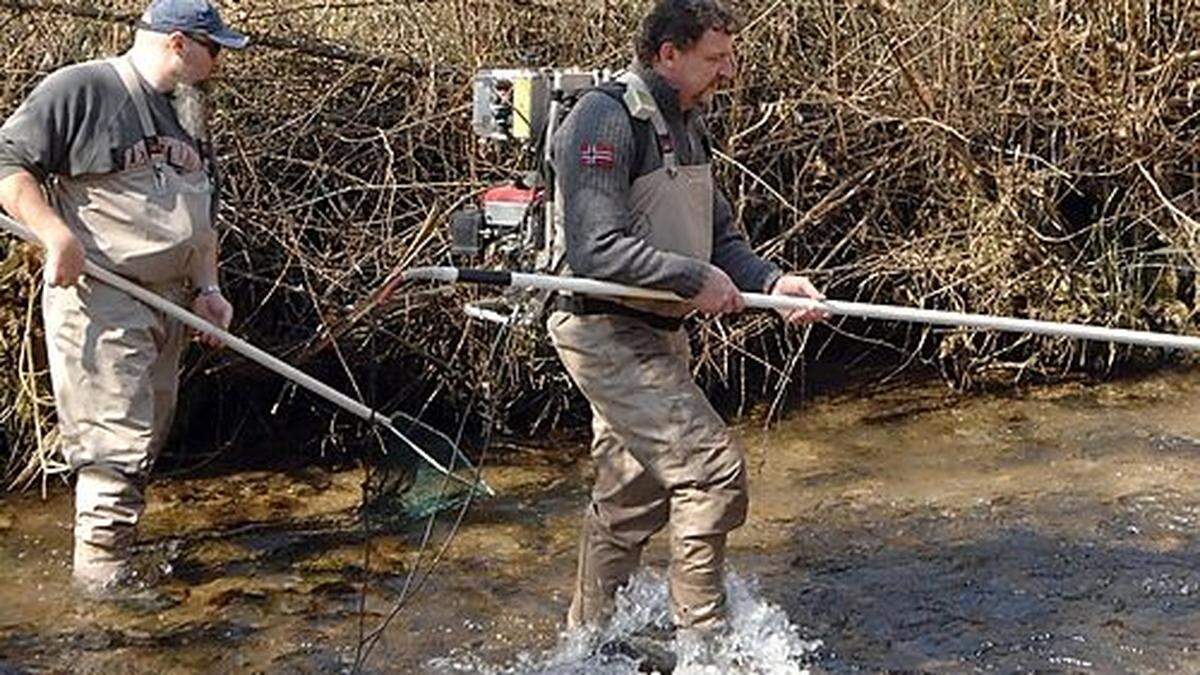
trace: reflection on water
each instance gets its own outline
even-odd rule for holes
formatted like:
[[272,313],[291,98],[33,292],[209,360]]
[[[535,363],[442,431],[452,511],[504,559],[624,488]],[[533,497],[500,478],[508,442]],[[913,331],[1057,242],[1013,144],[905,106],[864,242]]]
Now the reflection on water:
[[[1200,378],[1184,371],[1102,386],[1071,384],[998,396],[958,399],[933,383],[814,402],[771,432],[743,429],[751,467],[751,520],[731,538],[733,629],[715,652],[716,672],[1136,672],[1200,672]],[[308,470],[156,482],[139,558],[170,601],[156,608],[79,602],[68,587],[70,500],[60,491],[44,503],[32,496],[5,496],[0,504],[0,672],[347,672],[354,663],[360,634],[381,624],[398,600],[409,572],[429,561],[415,557],[424,528],[366,534],[356,516],[362,475]],[[487,474],[502,496],[476,506],[420,596],[386,629],[363,672],[591,673],[637,671],[628,651],[603,647],[647,635],[668,656],[679,650],[683,669],[702,673],[666,627],[665,544],[655,541],[646,554],[649,570],[626,594],[620,620],[606,636],[561,635],[574,566],[576,530],[588,480],[580,448],[553,453],[517,453]],[[451,529],[447,517],[430,532],[439,543]]]

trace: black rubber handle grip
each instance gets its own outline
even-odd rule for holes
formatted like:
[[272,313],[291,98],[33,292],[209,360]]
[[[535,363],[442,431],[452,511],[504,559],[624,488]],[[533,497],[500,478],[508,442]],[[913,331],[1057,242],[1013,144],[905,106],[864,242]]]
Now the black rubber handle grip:
[[512,277],[510,272],[472,269],[460,269],[458,272],[458,281],[463,282],[507,286],[512,284]]

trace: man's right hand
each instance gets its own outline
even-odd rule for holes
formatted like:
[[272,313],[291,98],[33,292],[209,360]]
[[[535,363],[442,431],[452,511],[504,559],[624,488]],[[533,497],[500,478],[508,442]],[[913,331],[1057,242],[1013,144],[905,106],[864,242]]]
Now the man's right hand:
[[74,284],[83,272],[86,259],[85,250],[75,235],[48,202],[38,179],[28,171],[21,170],[0,179],[0,207],[31,230],[46,251],[44,273],[45,282],[53,286],[69,286]]
[[714,266],[709,265],[700,292],[689,301],[702,313],[713,315],[717,315],[742,312],[745,307],[744,301],[740,292],[725,272]]
[[84,271],[86,256],[85,250],[75,235],[63,225],[42,236],[46,252],[46,260],[44,270],[45,281],[52,286],[64,287],[73,285]]

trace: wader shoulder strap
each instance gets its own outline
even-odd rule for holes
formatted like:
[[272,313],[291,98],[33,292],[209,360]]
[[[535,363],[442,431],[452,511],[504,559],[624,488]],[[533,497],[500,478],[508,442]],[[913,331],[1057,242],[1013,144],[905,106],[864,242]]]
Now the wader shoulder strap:
[[109,59],[110,64],[115,68],[123,84],[130,95],[136,108],[141,125],[144,138],[151,139],[158,137],[156,131],[146,98],[137,73],[128,58],[124,57]]
[[653,125],[662,155],[664,168],[673,173],[678,169],[678,162],[674,150],[674,144],[664,117],[658,107],[652,94],[642,78],[630,70],[617,79],[627,87],[622,101],[633,118],[648,121]]

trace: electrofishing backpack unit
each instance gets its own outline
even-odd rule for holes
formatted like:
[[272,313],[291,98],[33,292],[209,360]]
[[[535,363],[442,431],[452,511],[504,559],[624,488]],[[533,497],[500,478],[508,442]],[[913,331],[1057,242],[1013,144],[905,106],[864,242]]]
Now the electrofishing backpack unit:
[[[452,254],[458,264],[479,268],[529,271],[552,274],[561,271],[561,244],[555,241],[556,198],[552,162],[552,136],[581,95],[612,79],[612,71],[544,68],[540,69],[482,69],[475,74],[473,86],[472,127],[477,137],[515,151],[517,162],[527,168],[514,179],[485,190],[478,201],[451,215]],[[533,295],[512,289],[498,298],[468,304],[464,309],[472,317],[508,324],[535,322],[545,305],[546,293]]]

